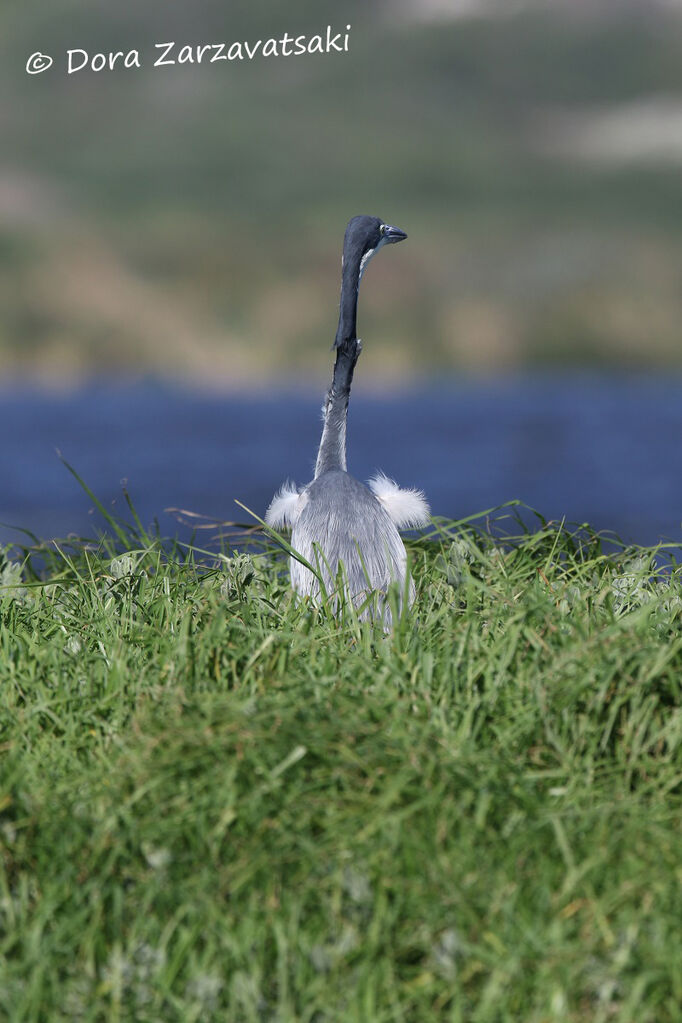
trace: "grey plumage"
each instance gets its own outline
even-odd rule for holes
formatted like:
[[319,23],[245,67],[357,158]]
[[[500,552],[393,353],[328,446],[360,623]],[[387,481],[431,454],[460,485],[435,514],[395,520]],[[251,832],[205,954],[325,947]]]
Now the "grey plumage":
[[[361,617],[380,616],[388,628],[393,622],[386,595],[392,583],[397,584],[399,609],[406,593],[409,606],[414,596],[413,582],[407,579],[407,555],[397,527],[425,525],[430,513],[424,495],[418,490],[402,490],[384,476],[376,476],[367,487],[346,472],[346,419],[353,373],[362,347],[355,333],[359,282],[369,259],[384,245],[404,239],[406,234],[374,217],[359,216],[349,221],[344,240],[339,321],[335,342],[337,354],[332,383],[323,405],[323,429],[312,482],[300,489],[286,483],[272,501],[266,513],[266,522],[275,527],[292,526],[291,546],[316,569],[317,575],[292,557],[290,563],[291,586],[301,595],[319,599],[322,585],[337,607],[340,569],[344,594],[361,610]],[[376,602],[367,595],[376,591]]]
[[[380,593],[379,603],[383,614],[391,616],[384,599],[392,582],[400,586],[398,598],[402,602],[406,568],[406,551],[396,526],[386,510],[368,487],[342,470],[333,469],[325,472],[309,484],[303,492],[307,499],[293,527],[291,541],[293,548],[307,560],[321,574],[326,594],[334,594],[337,588],[337,574],[341,564],[346,595],[357,605],[363,604],[370,589]],[[292,586],[300,594],[318,598],[320,594],[320,581],[305,567],[292,557],[290,567]],[[414,587],[410,579],[408,597],[410,604],[414,596]],[[365,618],[373,612],[370,606],[364,612]]]

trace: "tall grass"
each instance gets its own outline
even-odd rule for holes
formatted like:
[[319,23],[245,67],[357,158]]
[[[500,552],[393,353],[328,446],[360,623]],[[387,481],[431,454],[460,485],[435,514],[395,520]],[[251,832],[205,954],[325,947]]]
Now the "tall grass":
[[531,533],[507,510],[494,535],[478,522],[435,522],[429,533],[408,543],[418,593],[415,609],[388,636],[349,611],[340,618],[291,599],[284,558],[271,546],[210,554],[151,536],[137,523],[109,522],[109,538],[22,549],[22,558],[0,562],[0,810],[0,1017],[15,1021],[481,1021],[673,1021],[682,1018],[680,841],[682,582],[678,565],[660,549],[605,548],[599,536],[544,522]]

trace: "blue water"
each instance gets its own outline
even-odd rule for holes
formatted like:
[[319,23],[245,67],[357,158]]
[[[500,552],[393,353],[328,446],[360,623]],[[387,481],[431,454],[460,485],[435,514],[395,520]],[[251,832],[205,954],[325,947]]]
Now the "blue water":
[[[356,386],[351,400],[348,441],[350,472],[364,480],[379,468],[403,484],[423,488],[436,514],[462,518],[516,497],[550,517],[589,523],[635,542],[682,541],[682,379],[572,376],[515,377],[493,382],[446,382],[386,396]],[[24,388],[0,391],[0,521],[26,527],[43,538],[93,534],[101,523],[86,495],[59,461],[58,448],[107,507],[124,514],[121,483],[124,479],[144,522],[158,517],[163,533],[174,535],[179,527],[168,506],[184,508],[220,520],[246,520],[235,498],[262,515],[275,489],[288,477],[300,483],[309,480],[319,437],[321,389],[284,390],[254,395],[217,395],[151,382],[94,385],[63,395]],[[0,543],[18,538],[16,533],[2,525]]]

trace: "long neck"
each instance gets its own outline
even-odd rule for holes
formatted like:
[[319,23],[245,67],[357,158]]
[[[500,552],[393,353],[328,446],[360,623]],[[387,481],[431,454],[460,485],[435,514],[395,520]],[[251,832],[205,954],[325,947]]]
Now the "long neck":
[[356,327],[358,292],[361,270],[360,257],[350,251],[344,243],[339,319],[335,342],[337,352],[332,384],[326,396],[323,411],[324,424],[315,469],[315,478],[327,471],[335,469],[346,471],[346,432],[347,412],[354,369],[361,350],[361,344],[356,335]]
[[339,318],[335,342],[337,348],[344,342],[356,340],[356,328],[358,295],[359,285],[363,270],[360,254],[345,248],[342,269],[342,281],[340,301]]
[[336,469],[346,471],[346,430],[347,412],[354,369],[361,350],[361,342],[357,339],[344,341],[338,346],[332,384],[326,396],[323,412],[324,424],[315,469],[315,478],[330,470]]

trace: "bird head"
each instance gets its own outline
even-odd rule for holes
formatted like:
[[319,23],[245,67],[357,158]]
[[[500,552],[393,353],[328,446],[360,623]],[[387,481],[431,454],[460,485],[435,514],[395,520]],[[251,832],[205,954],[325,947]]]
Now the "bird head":
[[386,224],[381,218],[364,215],[352,217],[347,226],[344,238],[342,264],[342,289],[339,325],[335,342],[337,348],[343,341],[355,337],[355,317],[359,282],[369,261],[384,245],[396,243],[407,238],[406,233],[396,226]]
[[399,242],[407,237],[406,233],[396,226],[386,224],[381,218],[364,215],[352,217],[347,226],[344,239],[343,264],[358,265],[358,282],[368,262],[383,245]]

